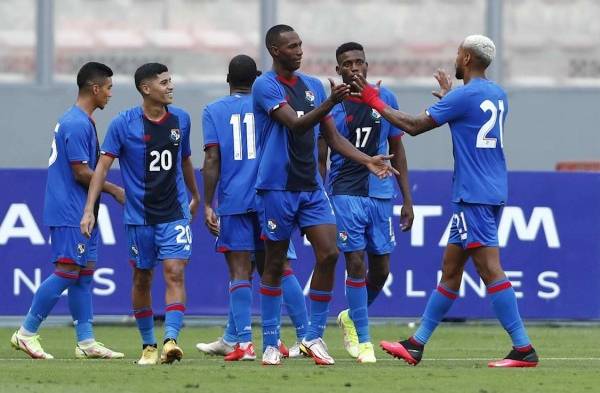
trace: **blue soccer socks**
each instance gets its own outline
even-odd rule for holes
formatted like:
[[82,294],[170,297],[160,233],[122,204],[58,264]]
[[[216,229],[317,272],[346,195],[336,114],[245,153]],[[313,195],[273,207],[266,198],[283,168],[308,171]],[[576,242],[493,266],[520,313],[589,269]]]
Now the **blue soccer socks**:
[[93,318],[92,295],[91,291],[94,269],[82,269],[79,273],[79,278],[75,284],[69,287],[68,296],[68,301],[69,307],[75,326],[77,339],[79,343],[94,339],[93,326],[92,327]]
[[54,273],[47,278],[40,286],[34,295],[31,307],[23,323],[23,328],[28,332],[33,333],[37,332],[41,323],[48,315],[55,305],[64,290],[70,287],[76,283],[80,274],[76,271],[65,271],[57,268]]
[[369,326],[367,304],[368,295],[367,294],[366,282],[364,278],[357,278],[347,277],[345,290],[349,308],[349,315],[353,322],[358,336],[359,343],[370,342]]
[[181,303],[174,303],[166,305],[165,312],[164,337],[164,341],[171,339],[177,341],[177,339],[183,324],[183,319],[185,310],[185,306]]
[[239,342],[243,343],[252,341],[251,316],[252,292],[250,280],[235,280],[230,282],[229,288],[230,296],[230,302],[229,306],[235,327],[237,339],[235,342]]
[[420,326],[413,336],[414,340],[423,345],[427,343],[432,334],[451,307],[454,301],[458,296],[458,292],[449,289],[442,284],[439,284],[437,288],[430,296],[424,313],[422,317]]
[[487,292],[490,297],[493,309],[500,323],[510,336],[514,347],[518,350],[527,350],[531,347],[529,338],[519,313],[517,303],[515,292],[509,280],[505,278],[504,279],[496,281],[487,286]]
[[310,303],[310,322],[305,339],[307,342],[318,338],[322,338],[326,325],[330,302],[332,298],[332,291],[322,291],[311,289],[309,293]]
[[295,327],[297,340],[299,343],[305,337],[308,326],[308,317],[305,299],[302,288],[297,278],[293,273],[292,269],[284,269],[281,285],[282,285],[283,299],[287,312]]
[[263,352],[269,346],[278,347],[280,335],[280,319],[282,299],[282,291],[281,287],[269,286],[262,283],[261,282],[260,289],[262,321],[263,337]]
[[150,307],[147,307],[134,310],[134,316],[144,345],[156,345],[156,340],[154,332],[154,327],[153,312]]

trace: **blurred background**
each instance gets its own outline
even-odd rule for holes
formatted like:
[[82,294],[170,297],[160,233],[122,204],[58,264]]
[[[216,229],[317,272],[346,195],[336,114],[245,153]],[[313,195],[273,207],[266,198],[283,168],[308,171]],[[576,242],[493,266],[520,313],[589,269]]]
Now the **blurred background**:
[[[192,140],[196,165],[202,161],[200,119],[202,106],[228,92],[225,77],[228,62],[235,54],[244,53],[256,58],[262,69],[270,69],[270,60],[264,48],[264,31],[277,22],[289,24],[299,32],[304,44],[304,59],[301,71],[322,77],[335,76],[335,48],[342,43],[351,40],[364,44],[370,66],[370,80],[380,79],[397,93],[401,108],[411,112],[423,111],[434,99],[429,93],[436,86],[432,74],[438,67],[452,72],[456,50],[465,35],[480,33],[492,37],[498,48],[498,55],[489,75],[509,91],[510,107],[505,142],[509,167],[516,170],[553,170],[560,161],[587,161],[600,159],[599,112],[596,107],[600,99],[600,5],[598,0],[266,0],[0,0],[0,103],[5,139],[0,148],[0,167],[45,167],[55,121],[76,96],[75,75],[81,65],[91,60],[107,63],[116,73],[113,101],[104,112],[96,115],[101,138],[111,117],[121,110],[138,104],[140,100],[133,84],[133,72],[142,63],[156,61],[168,64],[176,84],[176,104],[190,111],[195,125]],[[414,169],[448,169],[452,167],[451,144],[448,132],[442,131],[406,141],[410,167]],[[13,148],[26,138],[28,154]]]

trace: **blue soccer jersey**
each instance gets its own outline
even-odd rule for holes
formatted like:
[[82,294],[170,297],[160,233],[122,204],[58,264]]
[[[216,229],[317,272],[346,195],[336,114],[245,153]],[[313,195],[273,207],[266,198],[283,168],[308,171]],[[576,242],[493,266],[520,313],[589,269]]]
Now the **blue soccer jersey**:
[[273,71],[269,71],[258,78],[254,83],[252,91],[254,115],[260,142],[259,155],[259,164],[256,187],[259,190],[280,190],[300,192],[305,191],[314,191],[322,187],[322,182],[317,170],[317,156],[316,141],[319,134],[319,125],[301,134],[294,133],[271,117],[271,112],[284,105],[290,105],[299,116],[307,113],[320,105],[326,98],[322,83],[317,79],[301,73],[296,73],[291,80],[286,80],[280,77]]
[[76,106],[72,106],[59,120],[55,127],[49,163],[44,206],[44,223],[49,226],[57,227],[62,226],[78,227],[81,219],[87,197],[87,189],[75,180],[70,166],[75,163],[80,164],[87,164],[93,170],[96,165],[99,151],[95,125],[93,121],[83,110]]
[[[332,112],[338,131],[346,138],[359,150],[370,156],[381,154],[388,154],[389,149],[388,138],[402,137],[403,132],[381,117],[379,113],[357,99],[350,97],[335,106]],[[346,158],[337,152],[332,150],[328,189],[331,195],[343,195],[366,196],[387,199],[394,197],[394,187],[392,178],[388,177],[381,179],[371,173],[367,167]],[[398,109],[398,103],[392,92],[385,88],[381,88],[380,93],[381,99],[394,109]]]
[[454,160],[454,173],[452,194],[453,202],[462,202],[493,205],[505,204],[507,199],[507,172],[503,148],[503,127],[508,111],[508,101],[505,91],[494,82],[480,78],[475,78],[465,85],[452,90],[426,111],[438,125],[449,123],[452,136]]
[[181,163],[183,159],[191,155],[190,144],[190,118],[187,112],[174,106],[168,106],[166,115],[159,121],[155,122],[150,120],[145,116],[141,107],[136,107],[122,112],[114,118],[109,127],[102,148],[102,153],[119,159],[126,196],[124,219],[125,224],[134,225],[151,225],[175,221],[184,218],[191,219]]
[[237,94],[224,97],[208,105],[203,112],[203,124],[204,144],[205,148],[215,144],[219,147],[220,155],[220,175],[218,189],[218,199],[217,214],[221,216],[245,213],[255,211],[255,187],[258,164],[254,114],[252,110],[252,97],[248,94]]

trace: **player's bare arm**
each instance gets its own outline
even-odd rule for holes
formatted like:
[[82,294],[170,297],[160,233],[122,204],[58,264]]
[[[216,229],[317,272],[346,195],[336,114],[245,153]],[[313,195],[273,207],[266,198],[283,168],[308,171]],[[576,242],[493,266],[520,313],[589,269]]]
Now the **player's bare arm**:
[[[87,189],[89,187],[92,177],[94,173],[91,169],[87,164],[79,163],[71,164],[72,173],[76,181]],[[105,181],[102,188],[102,192],[110,194],[112,196],[122,205],[125,203],[125,193],[123,188],[112,183],[107,181]]]
[[322,104],[313,110],[299,117],[292,107],[288,105],[283,105],[272,112],[272,117],[276,120],[295,133],[301,134],[313,129],[313,127],[320,123],[324,117],[328,114],[335,105],[343,100],[350,92],[350,86],[344,83],[336,85],[332,79],[329,79],[331,87],[331,94]]
[[387,120],[395,126],[402,129],[411,136],[415,136],[438,127],[434,120],[425,112],[415,116],[409,114],[392,108],[383,102],[379,97],[379,91],[368,83],[366,79],[361,75],[358,74],[354,76],[353,86],[361,95],[362,100],[368,105],[375,109]]
[[182,161],[182,170],[184,179],[186,186],[191,194],[191,199],[189,205],[190,212],[193,218],[196,214],[200,203],[200,195],[198,190],[192,161],[190,156],[186,156]]
[[370,171],[380,178],[384,178],[399,173],[393,168],[386,162],[394,156],[390,155],[377,155],[372,157],[355,148],[350,142],[339,133],[332,118],[328,117],[321,122],[321,132],[325,140],[330,147],[349,159],[366,166]]
[[210,146],[205,149],[205,156],[203,169],[204,189],[204,207],[205,223],[210,233],[215,236],[219,236],[219,225],[217,217],[212,205],[215,192],[220,175],[220,151],[218,146],[214,145],[215,146]]
[[400,222],[402,231],[409,231],[413,225],[414,216],[412,198],[408,176],[407,160],[401,137],[388,138],[390,152],[393,156],[390,161],[393,168],[397,169],[396,179],[403,197],[403,203],[401,211]]
[[98,199],[109,170],[115,158],[107,155],[102,155],[99,159],[96,168],[89,184],[88,194],[82,218],[80,224],[81,233],[89,239],[95,224],[94,209],[95,204]]
[[325,180],[327,169],[327,162],[329,154],[329,147],[327,143],[323,137],[319,137],[317,142],[318,144],[318,158],[319,172],[322,178],[323,182],[325,182]]

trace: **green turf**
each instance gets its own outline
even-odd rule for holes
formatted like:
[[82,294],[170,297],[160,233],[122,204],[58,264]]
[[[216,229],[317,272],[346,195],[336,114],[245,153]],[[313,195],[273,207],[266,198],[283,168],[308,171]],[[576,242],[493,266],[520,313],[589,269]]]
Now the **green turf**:
[[[99,339],[112,348],[125,352],[128,359],[119,361],[87,360],[73,360],[74,341],[72,328],[46,328],[42,330],[44,348],[56,357],[56,361],[40,361],[28,360],[23,353],[12,350],[8,344],[12,329],[0,329],[0,392],[62,392],[220,392],[361,392],[365,393],[390,392],[470,392],[481,393],[504,392],[597,392],[600,379],[600,329],[592,327],[533,327],[528,329],[542,360],[537,369],[487,369],[486,360],[501,357],[508,351],[510,344],[501,328],[493,326],[475,326],[449,325],[440,327],[428,347],[423,361],[418,367],[411,367],[377,350],[378,363],[374,365],[359,365],[347,357],[342,347],[340,330],[335,326],[330,326],[326,333],[326,340],[337,364],[329,367],[317,367],[308,359],[286,360],[280,367],[263,367],[260,362],[226,363],[220,358],[206,357],[196,351],[194,344],[199,341],[211,341],[220,334],[221,328],[186,327],[179,340],[185,353],[182,363],[141,368],[133,363],[140,353],[139,339],[135,327],[96,327],[96,334]],[[374,341],[408,336],[411,331],[407,326],[384,325],[371,328]],[[282,337],[290,344],[294,340],[291,328],[285,328]]]

